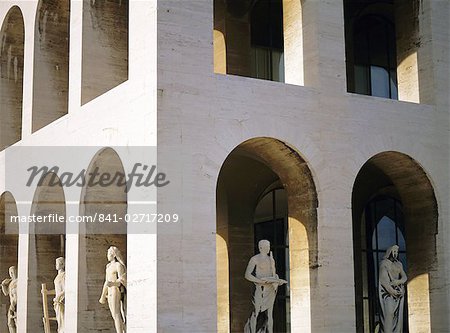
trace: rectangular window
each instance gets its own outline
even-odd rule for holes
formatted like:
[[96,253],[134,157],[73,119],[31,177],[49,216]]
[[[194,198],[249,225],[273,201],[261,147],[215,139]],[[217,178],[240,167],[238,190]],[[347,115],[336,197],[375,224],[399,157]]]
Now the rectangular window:
[[280,82],[284,82],[284,55],[282,51],[261,47],[252,46],[252,62],[251,60],[252,77],[262,79],[270,80]]

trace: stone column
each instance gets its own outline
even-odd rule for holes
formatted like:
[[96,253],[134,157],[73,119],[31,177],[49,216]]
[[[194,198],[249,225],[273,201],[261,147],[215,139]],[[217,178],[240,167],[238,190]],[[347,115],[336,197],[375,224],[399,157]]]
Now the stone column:
[[302,1],[298,0],[283,0],[283,22],[284,44],[285,82],[289,84],[304,85],[304,70],[303,29],[302,6]]
[[304,85],[322,89],[327,95],[346,92],[345,45],[344,40],[344,25],[343,4],[342,0],[333,1],[319,0],[303,0],[302,5],[303,28],[304,70]]
[[[321,180],[318,195],[319,204],[318,211],[318,239],[317,290],[317,294],[312,296],[319,299],[322,304],[321,311],[312,313],[312,332],[355,332],[356,328],[355,318],[354,273],[353,246],[352,211],[351,204],[353,181],[353,175],[349,172],[338,172],[334,166],[338,165],[342,168],[349,163],[343,156],[338,156],[333,153],[326,152],[327,148],[323,147],[323,154],[328,156],[323,159],[335,162],[316,168],[317,178]],[[340,177],[335,176],[340,173]]]

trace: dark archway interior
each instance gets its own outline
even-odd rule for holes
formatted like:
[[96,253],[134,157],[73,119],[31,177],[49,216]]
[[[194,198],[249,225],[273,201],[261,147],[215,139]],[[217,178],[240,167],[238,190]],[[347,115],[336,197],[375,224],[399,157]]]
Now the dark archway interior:
[[[436,268],[436,235],[438,231],[438,215],[437,204],[433,188],[426,174],[419,164],[410,157],[404,154],[396,152],[384,152],[373,157],[365,163],[359,172],[354,184],[352,198],[353,231],[356,309],[357,323],[357,332],[363,332],[362,321],[363,316],[362,295],[361,222],[364,209],[369,201],[377,195],[386,195],[399,199],[404,211],[406,244],[408,267],[408,297],[410,325],[415,325],[415,320],[423,320],[424,316],[430,318],[430,312],[426,309],[434,304],[430,299],[430,290],[433,282],[431,273]],[[429,280],[429,286],[423,284],[419,286],[414,283],[414,279],[423,277],[425,275]]]
[[228,204],[228,220],[218,226],[217,233],[228,240],[229,271],[230,277],[230,316],[231,332],[242,330],[248,317],[252,310],[252,305],[248,300],[253,291],[253,285],[244,279],[244,273],[249,260],[254,254],[253,214],[259,198],[269,185],[278,180],[278,176],[265,165],[259,161],[236,152],[227,159],[223,166],[218,187],[218,195],[226,196]]
[[68,113],[69,66],[70,0],[39,0],[36,17],[35,34],[34,62],[33,85],[33,101],[32,130],[34,132]]
[[[17,215],[17,207],[14,198],[10,192],[4,192],[0,198],[0,282],[9,277],[8,270],[9,272],[9,267],[14,266],[18,267],[18,250],[19,230],[16,223],[10,223],[12,217]],[[2,311],[1,315],[6,318],[6,310],[9,306],[9,297],[4,297],[1,294],[0,301],[0,308],[5,310],[5,312]],[[7,322],[5,319],[0,322],[0,332],[8,332]]]
[[128,79],[128,14],[129,0],[83,0],[83,7],[82,76],[82,105],[110,90]]
[[[110,246],[116,246],[121,252],[126,261],[127,249],[127,227],[125,221],[125,215],[127,211],[127,196],[125,183],[114,183],[107,186],[99,184],[100,175],[109,174],[112,178],[117,174],[122,176],[123,181],[125,181],[125,174],[121,160],[117,153],[112,148],[104,148],[95,155],[86,171],[86,175],[96,172],[96,176],[92,179],[87,179],[86,185],[82,191],[80,202],[80,216],[87,218],[96,218],[95,222],[80,223],[79,254],[78,322],[81,332],[114,332],[114,324],[108,306],[100,304],[99,300],[105,279],[105,270],[108,263],[107,256],[107,251]],[[108,217],[117,219],[117,223],[108,223]],[[104,223],[99,222],[100,215],[106,218]],[[89,180],[96,185],[89,186]]]
[[[66,214],[65,197],[63,188],[57,175],[53,173],[47,173],[36,189],[31,210],[30,215],[45,218],[56,215],[64,217],[63,221],[58,223],[48,222],[34,223],[30,224],[29,239],[29,247],[28,278],[30,282],[28,292],[27,332],[44,331],[43,320],[43,306],[41,292],[41,284],[46,284],[49,291],[54,289],[53,281],[57,273],[55,266],[55,260],[59,257],[65,257],[65,239],[66,227],[65,220]],[[53,309],[52,297],[48,301],[49,310]],[[52,329],[56,329],[56,322],[51,323]]]
[[8,146],[13,144],[21,139],[22,123],[23,76],[24,52],[24,24],[22,14],[18,7],[14,6],[7,14],[1,29],[0,36],[0,113],[1,120],[0,137],[0,151]]
[[[227,157],[220,172],[217,188],[217,234],[226,242],[227,250],[218,248],[218,251],[228,258],[219,257],[217,262],[219,274],[223,274],[221,265],[229,265],[229,298],[230,332],[238,332],[242,330],[252,310],[252,305],[248,298],[242,295],[252,295],[253,285],[243,278],[250,257],[254,255],[254,242],[253,225],[255,208],[262,195],[273,183],[278,182],[286,191],[288,204],[289,246],[291,289],[292,299],[299,297],[300,290],[312,290],[314,286],[317,258],[317,197],[311,173],[305,161],[290,147],[278,140],[267,138],[257,138],[242,143]],[[314,299],[310,299],[310,309],[302,309],[309,314],[317,310]],[[222,286],[218,286],[218,294],[224,293]],[[299,309],[292,308],[290,313],[298,313]]]

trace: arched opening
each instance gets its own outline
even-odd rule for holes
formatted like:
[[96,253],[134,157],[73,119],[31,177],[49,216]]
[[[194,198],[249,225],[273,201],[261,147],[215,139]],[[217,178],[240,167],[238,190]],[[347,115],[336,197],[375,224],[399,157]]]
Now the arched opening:
[[217,73],[238,75],[294,84],[303,84],[303,79],[302,20],[301,1],[281,0],[237,1],[232,0],[222,1],[215,0],[214,5],[214,71]]
[[387,1],[375,0],[366,1],[346,0],[344,4],[347,74],[347,90],[354,93],[401,100],[418,102],[418,73],[417,58],[418,10],[414,1],[409,2],[392,0]]
[[[11,217],[18,217],[16,203],[14,198],[10,192],[4,192],[0,197],[0,281],[4,281],[6,279],[10,279],[9,268],[13,266],[18,267],[18,248],[19,228],[17,223]],[[3,294],[0,298],[1,315],[5,320],[2,319],[0,323],[0,332],[7,332],[8,330],[6,315],[10,305],[10,297],[3,297]]]
[[[114,332],[114,322],[107,304],[103,305],[99,302],[105,280],[105,268],[108,263],[107,254],[109,246],[116,246],[120,251],[125,261],[127,250],[127,228],[125,220],[125,215],[127,211],[127,197],[125,173],[120,157],[112,148],[104,148],[93,157],[86,171],[86,175],[94,175],[87,177],[85,185],[82,190],[80,201],[80,215],[84,220],[80,223],[79,258],[78,329],[84,333],[101,331]],[[107,184],[101,181],[105,175],[111,175]]]
[[311,331],[311,315],[318,309],[312,296],[317,265],[317,195],[311,173],[305,161],[297,152],[281,141],[269,138],[257,138],[246,141],[233,150],[224,162],[219,175],[217,187],[217,262],[218,332],[242,332],[249,317],[253,310],[252,299],[254,285],[243,277],[250,258],[257,253],[257,243],[264,238],[270,241],[278,276],[289,281],[287,285],[279,288],[274,305],[274,327],[277,332]]
[[380,325],[382,312],[379,297],[378,281],[380,275],[379,268],[386,250],[393,245],[399,245],[399,257],[408,278],[404,303],[403,324],[403,332],[420,332],[431,331],[431,314],[432,300],[430,294],[432,283],[432,272],[437,262],[436,258],[437,206],[433,188],[426,174],[416,161],[404,154],[396,152],[383,152],[369,159],[360,170],[354,184],[352,198],[355,283],[357,332],[372,332]]
[[[44,331],[43,320],[43,307],[41,291],[41,285],[45,283],[50,291],[54,288],[53,282],[57,272],[55,266],[55,260],[59,257],[65,257],[66,212],[65,195],[60,179],[55,173],[50,172],[42,177],[35,192],[31,209],[30,216],[33,220],[29,222],[29,236],[28,277],[29,281],[27,297],[28,308],[27,319],[27,332]],[[51,312],[53,308],[52,297],[48,298],[48,306]],[[56,322],[51,322],[51,329],[56,330]]]
[[13,144],[21,139],[22,123],[23,76],[24,56],[24,25],[22,13],[18,7],[14,6],[9,11],[3,23],[0,33],[0,120],[1,125],[0,132],[0,151]]
[[128,79],[128,16],[129,0],[83,0],[83,7],[82,74],[82,105],[110,90]]
[[34,63],[33,86],[33,97],[32,130],[34,132],[49,124],[55,120],[67,114],[68,110],[69,68],[69,39],[70,17],[70,0],[40,0],[37,8],[35,28]]

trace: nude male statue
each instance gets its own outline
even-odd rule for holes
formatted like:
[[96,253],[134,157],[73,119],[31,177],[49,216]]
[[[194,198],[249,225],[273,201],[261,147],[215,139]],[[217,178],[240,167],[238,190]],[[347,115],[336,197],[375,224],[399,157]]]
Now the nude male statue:
[[114,323],[116,333],[126,333],[126,288],[127,284],[126,275],[126,267],[120,251],[117,247],[111,246],[107,252],[107,258],[109,262],[106,267],[106,276],[101,296],[99,301],[102,305],[107,301]]
[[[254,305],[254,310],[247,322],[244,329],[244,333],[255,333],[260,332],[269,333],[273,333],[273,309],[278,287],[288,282],[282,279],[279,279],[276,273],[275,264],[272,254],[270,251],[270,242],[267,240],[261,240],[258,244],[260,253],[252,257],[249,262],[245,274],[245,278],[249,281],[255,283],[255,290],[253,303]],[[257,331],[257,321],[258,315],[267,310],[267,319],[262,328]]]
[[17,316],[16,312],[17,302],[17,270],[15,266],[11,266],[9,269],[9,273],[10,277],[2,281],[1,286],[2,291],[5,296],[9,296],[10,300],[10,305],[8,310],[7,319],[7,324],[9,329],[9,333],[16,333],[17,327]]

